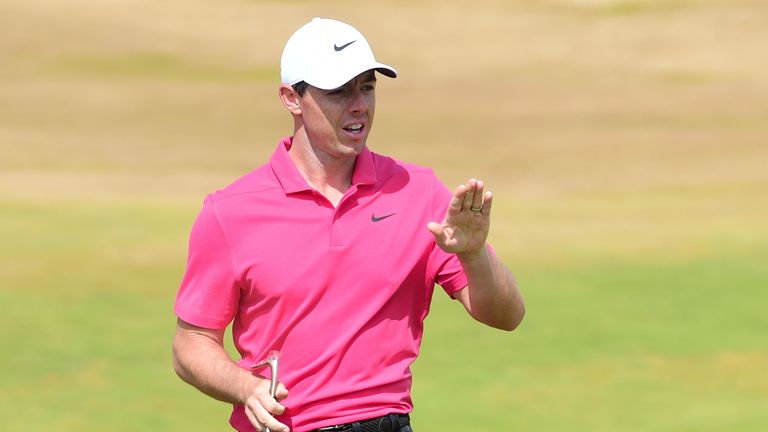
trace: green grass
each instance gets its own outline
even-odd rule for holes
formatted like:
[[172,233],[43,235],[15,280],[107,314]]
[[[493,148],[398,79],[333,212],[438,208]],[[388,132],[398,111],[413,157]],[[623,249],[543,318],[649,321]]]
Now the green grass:
[[9,305],[0,321],[7,331],[0,334],[0,343],[7,348],[0,362],[2,370],[14,372],[4,376],[0,401],[0,429],[7,431],[38,430],[175,430],[182,427],[218,429],[226,418],[227,406],[209,403],[177,379],[171,368],[170,348],[175,322],[172,311],[175,292],[183,267],[186,232],[194,216],[194,209],[182,210],[171,205],[127,203],[57,202],[44,204],[25,202],[3,202],[0,206],[0,225],[5,241],[1,248],[3,285],[0,289],[0,304]]
[[451,319],[453,315],[462,313],[457,305],[438,300],[433,310],[422,356],[415,366],[416,425],[425,430],[473,430],[602,431],[684,431],[763,430],[768,423],[768,376],[757,372],[768,368],[768,343],[764,336],[768,323],[765,305],[768,300],[768,249],[759,253],[727,255],[669,265],[617,264],[608,259],[580,268],[519,271],[527,301],[528,316],[516,334],[503,334],[475,326],[469,319]]
[[229,406],[207,398],[179,380],[172,371],[170,346],[174,327],[173,302],[184,268],[188,231],[205,195],[263,162],[293,124],[276,97],[279,54],[291,29],[313,16],[336,16],[363,28],[381,60],[399,68],[400,78],[380,81],[372,148],[394,157],[432,167],[451,187],[471,176],[482,176],[495,194],[491,243],[518,276],[529,312],[519,331],[507,334],[480,326],[438,291],[427,325],[422,355],[413,368],[416,432],[527,430],[535,432],[768,431],[768,313],[768,208],[766,79],[768,24],[765,5],[756,0],[579,0],[379,3],[354,9],[344,2],[265,2],[256,1],[108,2],[77,0],[64,8],[50,0],[9,0],[0,7],[0,241],[0,370],[0,431],[226,431]]
[[[542,431],[683,431],[762,430],[768,420],[767,376],[755,373],[768,367],[768,344],[763,336],[768,320],[763,308],[768,300],[768,249],[724,250],[718,255],[677,261],[673,264],[617,262],[606,257],[588,264],[543,266],[539,263],[511,263],[523,285],[529,314],[518,332],[502,333],[472,323],[458,304],[438,295],[427,323],[423,354],[415,366],[415,424],[419,431],[524,429]],[[0,304],[10,305],[0,319],[7,331],[0,334],[0,344],[9,348],[0,360],[1,369],[7,371],[0,396],[0,424],[3,430],[217,430],[226,422],[228,406],[207,399],[177,379],[171,370],[170,349],[173,327],[172,302],[182,272],[187,230],[197,209],[150,202],[49,202],[4,201],[0,206],[0,225],[5,242],[0,246],[3,279]]]

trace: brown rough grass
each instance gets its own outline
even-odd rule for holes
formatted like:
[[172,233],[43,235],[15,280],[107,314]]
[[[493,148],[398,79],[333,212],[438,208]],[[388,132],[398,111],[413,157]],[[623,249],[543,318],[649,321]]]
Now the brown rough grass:
[[768,5],[759,1],[612,1],[608,0],[476,1],[458,4],[433,1],[391,2],[356,7],[354,2],[169,1],[165,2],[70,0],[65,8],[50,0],[7,0],[0,4],[0,199],[176,199],[195,207],[203,195],[264,161],[279,137],[290,132],[290,120],[277,101],[278,61],[283,42],[297,26],[316,15],[336,17],[353,23],[366,32],[380,59],[399,68],[401,78],[380,83],[376,127],[369,143],[375,150],[435,168],[450,186],[474,175],[486,179],[497,195],[493,240],[516,258],[564,259],[584,252],[642,254],[653,252],[696,254],[725,240],[741,246],[766,236],[768,169],[768,49]]

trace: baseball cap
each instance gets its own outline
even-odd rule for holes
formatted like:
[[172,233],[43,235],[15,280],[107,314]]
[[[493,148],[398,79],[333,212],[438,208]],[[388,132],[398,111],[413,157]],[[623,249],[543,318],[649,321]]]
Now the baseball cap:
[[387,65],[377,62],[367,40],[359,31],[350,25],[333,19],[315,18],[295,32],[286,43],[281,59],[281,78],[283,83],[291,85],[304,81],[313,86],[325,90],[330,90],[340,87],[358,75],[369,70],[375,70],[388,77],[394,78],[398,75],[395,69]]

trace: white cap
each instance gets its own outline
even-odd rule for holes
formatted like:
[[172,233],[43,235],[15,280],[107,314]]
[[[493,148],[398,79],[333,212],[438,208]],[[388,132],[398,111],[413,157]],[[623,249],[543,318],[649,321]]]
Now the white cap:
[[315,87],[326,90],[334,89],[342,86],[358,75],[369,70],[375,70],[389,77],[395,78],[398,74],[394,68],[376,61],[370,46],[364,36],[355,28],[345,23],[331,19],[315,18],[297,30],[286,43],[281,60],[281,78],[283,83],[291,85],[304,81]]

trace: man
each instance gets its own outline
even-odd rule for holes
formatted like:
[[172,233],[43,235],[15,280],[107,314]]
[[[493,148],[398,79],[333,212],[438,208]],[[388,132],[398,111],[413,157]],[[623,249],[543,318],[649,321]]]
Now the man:
[[[512,331],[524,317],[523,302],[512,276],[487,245],[492,197],[480,180],[471,179],[451,194],[429,170],[372,153],[365,144],[374,118],[377,74],[395,78],[396,70],[376,61],[367,40],[355,28],[337,21],[317,18],[300,28],[287,42],[281,61],[280,99],[295,121],[293,135],[282,140],[268,163],[208,197],[191,231],[187,269],[174,307],[179,320],[174,343],[174,367],[181,378],[209,396],[235,405],[230,423],[238,431],[410,431],[407,414],[412,410],[410,365],[417,356],[434,284],[438,283],[477,320],[494,327]],[[281,352],[279,385],[274,399],[270,394],[270,381],[248,369],[274,349]],[[232,362],[223,348],[223,335],[230,322],[240,361]]]

